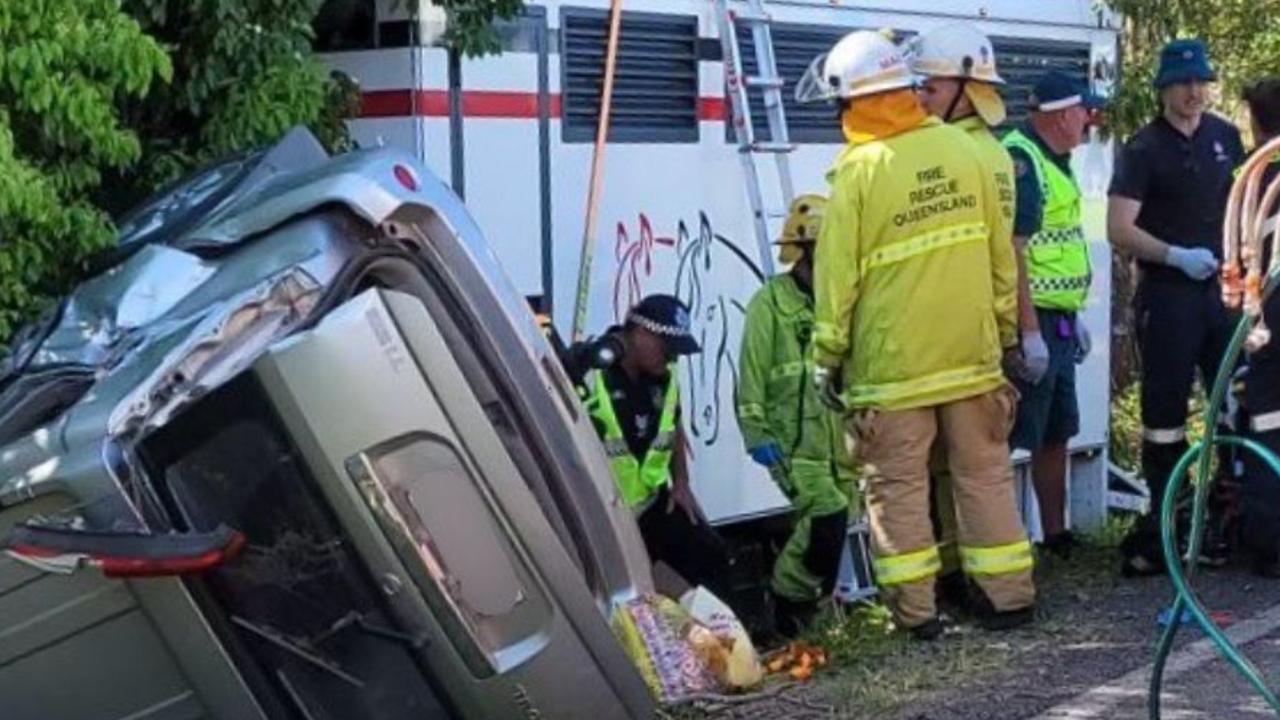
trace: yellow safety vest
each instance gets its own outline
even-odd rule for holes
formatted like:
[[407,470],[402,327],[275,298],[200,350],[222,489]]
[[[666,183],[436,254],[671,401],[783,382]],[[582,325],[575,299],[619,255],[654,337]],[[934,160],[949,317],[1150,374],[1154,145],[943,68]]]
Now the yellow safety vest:
[[1003,142],[1006,147],[1020,149],[1030,157],[1043,194],[1042,228],[1027,243],[1028,282],[1033,304],[1039,308],[1076,312],[1084,307],[1091,281],[1091,265],[1088,246],[1083,227],[1081,194],[1074,180],[1046,155],[1040,145],[1016,129],[1004,137]]
[[604,427],[602,440],[622,497],[629,507],[636,507],[648,500],[662,487],[670,483],[670,470],[677,427],[676,418],[679,396],[676,366],[670,367],[670,377],[659,421],[658,432],[642,459],[632,453],[625,438],[602,372],[595,372],[591,393],[585,400],[588,413]]

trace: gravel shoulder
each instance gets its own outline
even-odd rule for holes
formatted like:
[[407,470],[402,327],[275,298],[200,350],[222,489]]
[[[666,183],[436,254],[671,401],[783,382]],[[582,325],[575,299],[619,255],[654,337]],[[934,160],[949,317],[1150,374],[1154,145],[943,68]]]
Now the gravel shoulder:
[[[828,619],[810,638],[826,647],[833,658],[833,665],[803,685],[773,683],[753,699],[729,704],[713,704],[672,715],[679,718],[775,718],[873,720],[1027,720],[1150,663],[1160,630],[1156,615],[1171,602],[1172,590],[1166,578],[1123,579],[1118,575],[1119,557],[1113,549],[1083,548],[1068,561],[1043,558],[1036,571],[1040,598],[1035,625],[1008,633],[988,633],[961,618],[935,643],[916,643],[891,630],[883,610],[866,609]],[[1217,659],[1167,685],[1166,718],[1272,717],[1225,662]],[[1280,581],[1259,579],[1238,567],[1199,572],[1195,585],[1210,610],[1227,613],[1237,622],[1280,604]],[[1279,632],[1248,645],[1263,671],[1280,665]],[[1142,720],[1146,717],[1145,692],[1123,701],[1109,719]],[[1179,634],[1179,648],[1204,637],[1197,629],[1188,628]]]

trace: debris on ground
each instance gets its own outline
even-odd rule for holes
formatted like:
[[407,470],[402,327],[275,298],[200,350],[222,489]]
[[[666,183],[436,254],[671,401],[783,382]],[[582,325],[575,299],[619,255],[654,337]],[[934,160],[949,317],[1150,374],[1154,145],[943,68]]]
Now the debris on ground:
[[793,681],[804,682],[811,678],[815,670],[827,665],[827,654],[823,648],[801,641],[795,641],[767,655],[764,660],[766,670],[771,674],[786,673]]
[[741,695],[702,695],[686,697],[678,703],[668,705],[658,713],[658,717],[664,720],[770,720],[778,718],[787,718],[791,720],[828,720],[837,716],[835,707],[821,698],[810,685],[789,681],[770,685],[765,690]]

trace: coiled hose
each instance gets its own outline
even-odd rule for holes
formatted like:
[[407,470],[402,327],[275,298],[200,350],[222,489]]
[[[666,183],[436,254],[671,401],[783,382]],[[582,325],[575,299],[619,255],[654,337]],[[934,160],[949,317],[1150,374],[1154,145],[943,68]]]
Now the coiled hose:
[[[1161,539],[1166,566],[1176,594],[1168,623],[1158,643],[1148,699],[1149,718],[1161,719],[1161,693],[1164,671],[1185,611],[1189,613],[1233,668],[1245,679],[1280,717],[1280,699],[1266,683],[1255,665],[1234,645],[1219,626],[1213,622],[1191,584],[1202,543],[1211,478],[1212,449],[1221,446],[1236,446],[1261,457],[1274,473],[1280,476],[1280,458],[1263,446],[1247,438],[1217,434],[1218,419],[1242,350],[1256,350],[1269,342],[1271,336],[1262,316],[1262,305],[1280,283],[1275,227],[1265,227],[1280,196],[1280,177],[1273,181],[1263,194],[1260,187],[1267,165],[1280,149],[1280,137],[1259,148],[1244,164],[1231,190],[1224,220],[1222,278],[1223,300],[1228,307],[1245,309],[1218,368],[1205,411],[1205,433],[1203,439],[1185,451],[1173,470],[1160,503]],[[1194,497],[1185,568],[1178,554],[1176,504],[1193,461],[1196,465]],[[1262,273],[1263,241],[1271,240],[1270,266],[1264,282]]]

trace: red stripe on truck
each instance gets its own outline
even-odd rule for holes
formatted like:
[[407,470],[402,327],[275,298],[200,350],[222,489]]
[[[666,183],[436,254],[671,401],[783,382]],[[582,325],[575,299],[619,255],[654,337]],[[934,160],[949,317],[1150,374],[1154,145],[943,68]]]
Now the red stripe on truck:
[[[424,117],[449,117],[449,93],[444,90],[419,90],[415,93],[407,89],[365,91],[361,97],[361,118]],[[538,94],[533,92],[518,92],[469,90],[462,93],[462,114],[466,117],[516,119],[536,119],[538,115]],[[698,118],[704,121],[723,121],[726,117],[725,101],[722,97],[706,96],[698,99]],[[560,119],[562,112],[562,102],[560,94],[550,94],[549,99],[549,116]]]
[[723,97],[708,96],[698,97],[698,114],[699,120],[706,121],[723,121],[727,118],[725,102]]

